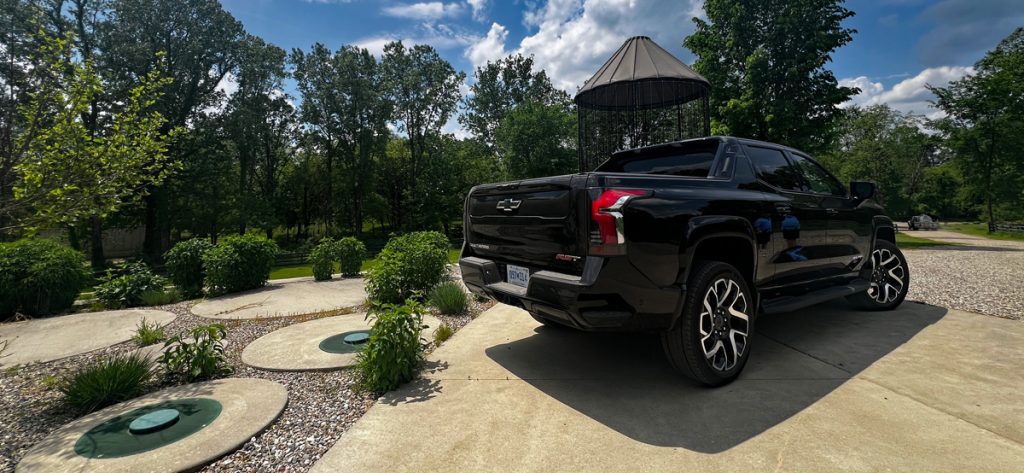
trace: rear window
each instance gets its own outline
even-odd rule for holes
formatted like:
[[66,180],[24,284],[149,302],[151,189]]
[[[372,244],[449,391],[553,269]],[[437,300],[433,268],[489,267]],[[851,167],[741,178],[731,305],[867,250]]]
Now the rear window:
[[678,146],[669,146],[661,149],[630,152],[617,155],[597,168],[598,172],[619,172],[643,174],[669,175],[691,177],[708,177],[713,163],[721,144],[719,140],[703,140],[695,142],[683,143]]

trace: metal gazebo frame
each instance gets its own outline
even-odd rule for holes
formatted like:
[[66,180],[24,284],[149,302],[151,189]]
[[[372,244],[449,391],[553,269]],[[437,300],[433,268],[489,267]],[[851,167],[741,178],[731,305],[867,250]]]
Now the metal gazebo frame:
[[637,36],[627,40],[619,49],[578,92],[575,98],[579,123],[579,163],[581,172],[592,170],[616,151],[670,141],[710,135],[709,82],[703,77],[645,36]]

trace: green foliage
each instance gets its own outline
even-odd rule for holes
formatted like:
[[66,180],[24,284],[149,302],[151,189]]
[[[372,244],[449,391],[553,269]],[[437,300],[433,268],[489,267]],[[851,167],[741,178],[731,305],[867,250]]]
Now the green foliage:
[[111,356],[85,366],[70,374],[63,377],[58,384],[58,389],[64,396],[64,401],[73,408],[83,413],[87,413],[111,405],[137,397],[145,392],[146,384],[153,378],[153,360],[137,352]]
[[439,346],[451,337],[454,333],[452,328],[446,324],[443,324],[439,327],[438,327],[434,333],[434,345]]
[[168,374],[188,382],[210,379],[230,374],[233,370],[229,364],[221,341],[226,337],[226,327],[222,324],[212,324],[196,327],[191,333],[192,341],[183,340],[180,336],[174,337],[165,342],[166,352],[157,360],[165,369]]
[[362,377],[362,386],[374,392],[382,392],[389,391],[414,378],[417,370],[423,362],[423,344],[420,337],[424,308],[418,301],[410,299],[401,305],[389,304],[374,305],[367,316],[374,320],[370,337],[363,349],[358,355],[357,367]]
[[83,255],[54,241],[39,239],[25,239],[10,243],[0,243],[0,318],[6,318],[19,311],[27,315],[44,315],[62,311],[71,307],[87,278]]
[[104,114],[104,126],[95,125],[96,103],[104,93],[104,85],[91,60],[78,58],[73,50],[71,38],[43,38],[39,52],[39,79],[27,102],[20,110],[25,124],[16,137],[18,154],[7,158],[12,162],[17,179],[13,187],[14,202],[0,201],[0,213],[10,213],[15,207],[32,209],[14,226],[31,228],[79,221],[86,217],[105,216],[140,198],[146,186],[161,183],[174,168],[166,153],[169,140],[176,131],[156,109],[155,104],[171,80],[161,75],[159,67],[139,75],[139,82],[128,89],[122,97],[123,103]]
[[128,264],[121,273],[110,269],[101,279],[94,292],[95,297],[107,308],[118,309],[143,305],[143,295],[149,292],[157,291],[162,293],[166,282],[163,278],[152,273],[150,269],[142,262]]
[[144,318],[137,326],[136,332],[132,339],[139,347],[149,346],[165,340],[166,336],[163,327],[156,323],[150,323]]
[[448,240],[438,232],[415,232],[391,238],[378,256],[378,266],[368,271],[366,286],[371,299],[381,302],[394,303],[399,302],[411,296],[416,292],[424,293],[447,277],[447,254]]
[[214,246],[207,239],[193,238],[178,243],[165,254],[165,265],[171,280],[184,296],[190,298],[201,297],[205,278],[205,273],[203,269],[203,255]]
[[365,245],[357,239],[352,237],[347,237],[337,241],[337,259],[340,264],[340,272],[346,277],[358,275],[362,266],[363,262],[367,255],[367,251]]
[[211,294],[223,294],[257,288],[264,286],[268,278],[277,253],[277,247],[274,242],[254,235],[241,235],[222,238],[217,245],[203,254],[203,267],[206,274],[206,285]]
[[548,105],[529,100],[512,109],[495,130],[495,140],[499,154],[507,163],[509,175],[514,178],[528,178],[573,173],[578,167],[577,154],[575,145],[577,138],[577,119],[565,105]]
[[695,17],[696,31],[685,39],[684,45],[697,56],[693,67],[712,84],[711,111],[714,132],[778,142],[814,153],[824,150],[831,143],[833,122],[840,111],[836,106],[853,96],[857,89],[840,87],[832,72],[825,68],[834,51],[852,40],[854,30],[843,27],[842,22],[854,15],[840,0],[794,0],[763,2],[751,2],[739,0],[705,0],[704,4],[707,20]]
[[334,265],[338,249],[337,244],[333,239],[327,238],[323,238],[320,243],[311,250],[308,256],[308,260],[312,265],[312,269],[315,280],[320,281],[331,279],[334,271]]
[[462,314],[468,309],[468,297],[458,282],[452,281],[448,281],[440,284],[433,288],[429,295],[430,304],[437,308],[443,314],[449,315]]

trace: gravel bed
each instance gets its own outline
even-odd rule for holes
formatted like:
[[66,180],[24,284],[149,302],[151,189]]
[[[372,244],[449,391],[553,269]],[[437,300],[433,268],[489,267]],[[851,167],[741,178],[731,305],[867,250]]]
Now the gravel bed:
[[976,236],[940,230],[923,232],[907,232],[916,236],[953,244],[905,251],[911,271],[911,285],[908,298],[925,302],[935,305],[1017,320],[1024,320],[1024,242],[1016,241],[992,240]]
[[[241,351],[253,340],[281,327],[345,312],[332,311],[323,313],[274,319],[221,321],[227,326],[227,354],[236,371],[230,376],[270,379],[288,387],[289,403],[279,419],[236,451],[203,468],[203,472],[305,472],[378,400],[376,396],[358,389],[356,373],[351,369],[327,372],[271,372],[248,367],[240,361]],[[85,365],[102,356],[130,351],[136,348],[132,342],[125,342],[108,348],[60,360],[8,369],[0,374],[0,472],[11,472],[27,449],[56,429],[79,416],[63,407],[59,392],[48,386],[63,373]],[[188,308],[195,300],[156,308],[176,313],[180,316],[164,329],[168,335],[183,334],[196,327],[213,321],[189,314]],[[480,302],[471,296],[469,314],[457,316],[434,314],[456,332],[494,302]],[[165,386],[153,385],[154,391]],[[426,350],[433,350],[432,340]]]

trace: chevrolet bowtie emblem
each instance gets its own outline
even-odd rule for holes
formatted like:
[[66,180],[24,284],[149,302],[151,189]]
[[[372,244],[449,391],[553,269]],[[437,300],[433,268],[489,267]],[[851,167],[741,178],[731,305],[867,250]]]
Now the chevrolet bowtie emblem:
[[507,212],[511,212],[518,209],[522,202],[521,200],[516,200],[509,198],[498,202],[497,209]]

